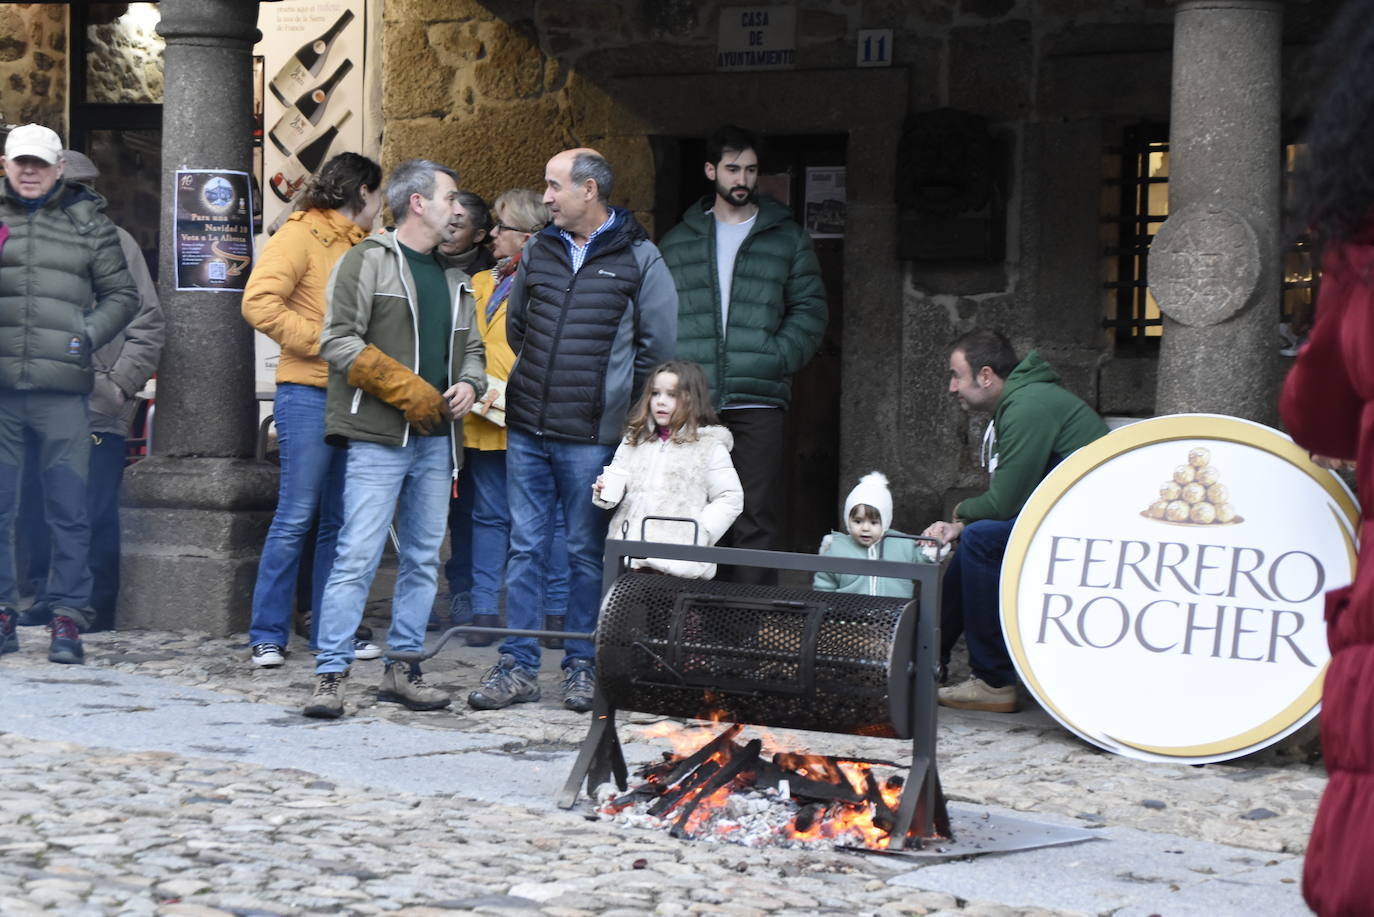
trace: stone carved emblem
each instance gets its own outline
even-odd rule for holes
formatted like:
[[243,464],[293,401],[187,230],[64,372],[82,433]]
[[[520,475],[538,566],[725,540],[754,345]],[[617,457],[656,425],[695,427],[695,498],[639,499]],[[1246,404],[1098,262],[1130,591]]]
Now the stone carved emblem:
[[1198,327],[1217,324],[1241,312],[1257,289],[1260,271],[1260,252],[1257,234],[1245,218],[1231,209],[1213,204],[1195,204],[1179,210],[1169,217],[1154,238],[1149,251],[1149,286],[1162,312],[1181,324]]

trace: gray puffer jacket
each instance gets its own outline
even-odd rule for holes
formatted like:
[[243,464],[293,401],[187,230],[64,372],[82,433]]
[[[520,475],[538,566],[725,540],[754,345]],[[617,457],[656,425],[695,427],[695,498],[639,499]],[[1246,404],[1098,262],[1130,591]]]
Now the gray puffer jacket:
[[113,224],[104,214],[105,200],[82,184],[59,180],[44,204],[31,213],[6,182],[0,201],[0,219],[10,232],[0,252],[0,389],[81,394],[91,392],[94,378],[93,351],[112,340],[137,312],[139,299]]

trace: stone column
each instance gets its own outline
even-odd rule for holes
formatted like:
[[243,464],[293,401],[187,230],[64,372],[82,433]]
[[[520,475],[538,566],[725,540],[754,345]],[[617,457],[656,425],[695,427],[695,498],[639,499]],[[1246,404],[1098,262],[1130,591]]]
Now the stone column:
[[1150,287],[1165,316],[1156,403],[1158,413],[1215,412],[1273,423],[1279,364],[1277,332],[1281,275],[1279,242],[1281,3],[1258,0],[1180,0],[1175,17],[1170,138],[1169,217],[1152,244],[1148,267]]
[[227,634],[247,628],[258,555],[275,500],[276,469],[253,459],[257,422],[252,331],[241,317],[239,293],[175,290],[173,251],[175,207],[174,178],[177,169],[251,170],[252,104],[252,48],[257,39],[258,0],[163,0],[158,31],[165,38],[160,296],[167,319],[167,339],[158,373],[153,456],[134,465],[125,478],[119,621],[129,625]]

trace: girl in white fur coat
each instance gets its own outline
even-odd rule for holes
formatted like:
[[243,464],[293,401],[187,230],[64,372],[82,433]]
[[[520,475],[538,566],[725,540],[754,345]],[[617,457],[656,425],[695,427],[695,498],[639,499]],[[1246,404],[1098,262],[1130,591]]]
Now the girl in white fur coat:
[[[693,544],[693,526],[687,522],[644,519],[649,516],[686,517],[697,521],[697,544],[715,545],[743,509],[743,490],[729,455],[734,440],[728,429],[720,425],[710,405],[708,385],[700,365],[686,361],[670,361],[655,368],[628,424],[625,436],[606,471],[593,484],[593,502],[604,509],[615,508],[607,537],[640,540],[644,541],[679,544]],[[633,560],[631,566],[688,578],[711,579],[716,573],[716,564],[650,558]],[[625,479],[624,494],[614,501],[601,499],[608,475]]]

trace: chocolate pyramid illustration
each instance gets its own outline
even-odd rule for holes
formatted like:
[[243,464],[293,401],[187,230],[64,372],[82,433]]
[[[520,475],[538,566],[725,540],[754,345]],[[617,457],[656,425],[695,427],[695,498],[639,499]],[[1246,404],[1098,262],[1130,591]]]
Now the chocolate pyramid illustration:
[[1153,519],[1170,523],[1196,525],[1233,524],[1243,521],[1230,502],[1227,488],[1220,482],[1220,471],[1210,463],[1210,450],[1199,447],[1189,450],[1187,464],[1177,466],[1170,479],[1160,486],[1159,498],[1141,514]]

